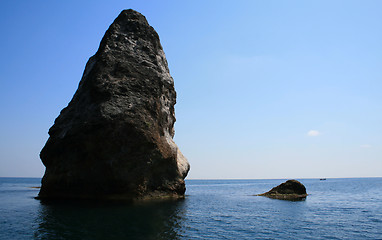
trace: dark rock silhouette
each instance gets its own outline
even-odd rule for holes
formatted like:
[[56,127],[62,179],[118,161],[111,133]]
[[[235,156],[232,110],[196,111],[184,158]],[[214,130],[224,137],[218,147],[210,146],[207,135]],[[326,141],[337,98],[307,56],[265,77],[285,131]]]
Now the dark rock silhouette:
[[305,199],[307,196],[306,188],[303,184],[296,180],[289,180],[273,188],[269,191],[265,193],[257,195],[260,196],[265,196],[270,198],[286,200],[293,200],[291,201],[301,200]]
[[189,170],[189,164],[173,141],[175,117],[174,108],[176,97],[173,80],[170,75],[167,62],[157,33],[148,23],[145,17],[132,9],[122,11],[106,32],[95,55],[91,57],[88,61],[78,88],[68,106],[64,108],[49,131],[50,136],[40,154],[41,159],[46,168],[38,198],[43,199],[112,199],[135,200],[158,198],[183,197],[185,192],[185,178]]

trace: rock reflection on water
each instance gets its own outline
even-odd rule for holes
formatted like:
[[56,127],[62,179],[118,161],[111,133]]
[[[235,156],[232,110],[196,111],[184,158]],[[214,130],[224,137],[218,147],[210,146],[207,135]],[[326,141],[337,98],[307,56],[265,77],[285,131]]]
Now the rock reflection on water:
[[182,221],[185,213],[184,200],[160,202],[130,205],[100,204],[90,204],[80,203],[41,204],[38,218],[39,227],[35,234],[35,239],[177,239],[181,238],[182,228]]

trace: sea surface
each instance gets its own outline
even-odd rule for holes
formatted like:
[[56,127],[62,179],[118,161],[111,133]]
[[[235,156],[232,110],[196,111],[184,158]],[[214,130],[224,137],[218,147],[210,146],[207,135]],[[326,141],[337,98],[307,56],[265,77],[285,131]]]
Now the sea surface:
[[370,178],[328,179],[324,181],[317,179],[298,179],[306,186],[309,196],[303,201],[294,202],[251,195],[263,193],[286,180],[187,180],[187,197],[183,200],[130,205],[123,204],[67,203],[46,204],[34,199],[39,190],[33,187],[40,186],[40,178],[0,178],[0,239],[149,239],[343,239],[382,239],[382,178]]

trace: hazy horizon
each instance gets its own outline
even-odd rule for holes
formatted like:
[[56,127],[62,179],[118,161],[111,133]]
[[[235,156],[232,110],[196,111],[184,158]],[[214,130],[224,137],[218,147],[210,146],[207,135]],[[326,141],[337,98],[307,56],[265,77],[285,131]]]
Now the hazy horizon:
[[0,137],[0,177],[42,177],[45,169],[38,155],[48,138],[48,131],[61,110],[66,107],[76,90],[87,61],[97,50],[105,31],[122,10],[131,8],[143,14],[159,35],[177,91],[175,141],[190,163],[191,169],[186,179],[281,179],[382,177],[382,60],[381,1],[360,1],[350,0],[309,2],[305,1],[195,1],[191,2],[147,1],[80,2],[71,0],[63,2],[15,1],[6,0],[2,5],[0,19],[2,33],[0,48],[3,57],[0,61],[0,106],[1,112]]

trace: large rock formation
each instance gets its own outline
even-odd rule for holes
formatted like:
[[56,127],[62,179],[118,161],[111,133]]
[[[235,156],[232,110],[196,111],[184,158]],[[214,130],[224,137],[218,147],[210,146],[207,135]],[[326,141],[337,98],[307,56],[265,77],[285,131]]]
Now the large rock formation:
[[98,50],[88,61],[78,88],[68,106],[64,108],[49,131],[50,137],[39,155],[46,169],[38,199],[72,198],[95,199],[126,199],[130,200],[169,197],[183,197],[185,192],[185,178],[189,170],[189,164],[173,141],[174,131],[176,94],[173,80],[170,75],[166,58],[159,40],[159,36],[149,24],[144,16],[134,10],[123,10],[105,33]]
[[289,180],[273,188],[269,191],[265,193],[257,195],[260,196],[265,196],[270,198],[295,201],[302,200],[306,198],[307,194],[305,186],[303,184],[296,180]]

